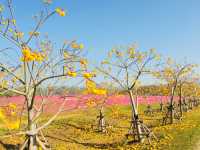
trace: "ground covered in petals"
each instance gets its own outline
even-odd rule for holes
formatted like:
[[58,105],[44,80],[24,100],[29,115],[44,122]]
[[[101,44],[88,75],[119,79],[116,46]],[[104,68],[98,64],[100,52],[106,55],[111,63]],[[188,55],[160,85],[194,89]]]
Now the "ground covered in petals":
[[[143,112],[146,107],[145,105],[140,105],[140,115],[147,126],[152,129],[159,140],[158,142],[154,141],[151,142],[152,145],[131,143],[127,141],[124,135],[126,134],[129,128],[130,118],[130,114],[131,110],[129,106],[125,106],[113,105],[115,106],[110,106],[105,109],[105,115],[107,123],[107,134],[97,132],[96,128],[98,111],[94,108],[86,109],[80,109],[66,113],[64,113],[53,122],[44,132],[49,142],[52,146],[52,149],[58,150],[82,150],[111,149],[116,150],[131,149],[146,150],[151,149],[153,150],[158,149],[173,150],[185,149],[183,150],[191,149],[195,149],[199,139],[200,129],[200,108],[195,108],[191,111],[184,114],[183,120],[175,123],[176,124],[163,126],[161,124],[162,113],[155,113],[150,116],[146,116]],[[23,141],[23,137],[13,136],[8,138],[0,138],[0,150],[15,148],[13,146],[19,144]],[[40,121],[41,125],[45,120],[47,120],[49,116],[44,116]],[[0,130],[1,135],[5,134],[8,131],[4,130]],[[155,108],[159,106],[154,105]]]

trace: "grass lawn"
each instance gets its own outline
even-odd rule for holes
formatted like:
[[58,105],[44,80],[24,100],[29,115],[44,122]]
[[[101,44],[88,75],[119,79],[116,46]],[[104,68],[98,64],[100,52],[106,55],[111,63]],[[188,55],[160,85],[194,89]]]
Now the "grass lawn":
[[[157,113],[151,116],[144,116],[143,111],[147,107],[143,105],[139,107],[140,115],[143,119],[145,124],[146,124],[155,132],[156,136],[160,139],[159,142],[152,141],[151,146],[144,144],[125,144],[125,135],[129,129],[130,119],[131,110],[129,106],[115,106],[109,107],[105,109],[105,115],[108,126],[107,128],[108,132],[107,134],[103,134],[96,131],[96,116],[98,115],[98,111],[96,109],[92,108],[85,110],[77,110],[70,112],[61,114],[48,128],[43,131],[52,147],[52,149],[59,150],[84,150],[111,149],[115,150],[132,149],[142,149],[146,150],[150,149],[155,150],[153,149],[177,150],[181,149],[182,150],[193,149],[195,145],[200,139],[200,108],[196,108],[191,111],[184,114],[183,120],[172,125],[160,126],[160,122],[159,119],[161,119],[163,114]],[[3,144],[18,144],[23,141],[23,137],[12,137],[10,138],[0,138],[1,144],[0,145],[0,149],[4,150],[2,143]],[[48,117],[46,116],[40,120],[40,123],[44,122]],[[0,127],[0,136],[6,131]],[[159,107],[155,105],[154,108]]]

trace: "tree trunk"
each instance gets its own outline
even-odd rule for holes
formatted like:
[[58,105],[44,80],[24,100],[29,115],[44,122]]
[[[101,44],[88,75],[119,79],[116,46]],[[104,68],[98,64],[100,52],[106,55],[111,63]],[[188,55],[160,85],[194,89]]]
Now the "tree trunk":
[[37,147],[36,135],[35,131],[36,133],[36,125],[33,121],[34,113],[33,107],[32,109],[27,110],[29,111],[28,114],[29,112],[28,119],[28,125],[30,133],[28,136],[29,136],[28,149],[29,150],[37,150],[38,146]]
[[27,137],[28,135],[28,150],[37,150],[38,148],[37,142],[36,139],[36,134],[37,136],[36,129],[36,125],[33,120],[34,120],[34,116],[35,114],[33,106],[31,102],[32,102],[32,93],[29,93],[26,98],[28,110],[28,132],[29,130]]
[[36,124],[34,122],[34,116],[35,114],[33,104],[34,106],[34,100],[36,91],[36,87],[32,87],[32,85],[30,85],[29,81],[30,73],[26,70],[28,70],[28,63],[26,62],[24,62],[24,74],[25,88],[25,92],[26,94],[25,99],[27,104],[28,118],[27,117],[28,121],[28,129],[27,134],[28,138],[28,142],[27,144],[28,150],[37,150],[38,148],[36,138],[37,133],[36,132]]
[[98,115],[99,119],[98,124],[99,131],[105,133],[106,131],[105,118],[104,119],[103,107],[101,107],[99,113],[99,117]]
[[130,97],[132,110],[132,116],[131,127],[134,127],[135,125],[136,128],[138,140],[139,142],[143,142],[144,141],[144,137],[142,135],[141,125],[140,125],[138,112],[136,106],[134,99],[133,94],[131,90],[128,91]]
[[182,88],[180,84],[179,98],[179,102],[180,116],[182,117],[183,112],[182,111]]
[[160,112],[164,111],[163,110],[163,102],[161,100],[160,107]]
[[188,110],[188,105],[186,101],[186,98],[184,96],[183,101],[184,107],[184,111],[187,112]]
[[174,117],[173,104],[173,96],[171,96],[170,104],[169,108],[170,114],[170,124],[173,124]]
[[174,118],[174,109],[173,105],[174,101],[174,96],[177,84],[177,80],[172,88],[172,91],[171,96],[169,110],[170,108],[169,112],[170,110],[170,124],[173,124]]
[[170,104],[170,124],[173,124],[174,118],[174,116],[173,105]]

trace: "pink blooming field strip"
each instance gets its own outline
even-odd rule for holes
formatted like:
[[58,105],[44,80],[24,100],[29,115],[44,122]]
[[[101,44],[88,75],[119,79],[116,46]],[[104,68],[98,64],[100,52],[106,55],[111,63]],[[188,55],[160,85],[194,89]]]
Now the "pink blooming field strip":
[[[138,96],[137,98],[137,102],[140,104],[151,104],[162,103],[160,102],[164,103],[167,103],[169,101],[170,97],[168,96],[147,96],[149,97]],[[111,105],[115,104],[126,105],[130,104],[130,100],[128,96],[126,95],[120,95],[116,96],[113,96],[109,98],[108,97],[107,104]],[[177,97],[175,97],[175,100],[177,100]]]
[[[87,108],[87,106],[86,104],[89,99],[92,99],[98,101],[103,98],[99,97],[101,96],[85,95],[81,95],[79,96],[70,96],[66,98],[66,102],[64,108],[66,110],[70,109]],[[46,100],[44,108],[45,113],[46,112],[56,112],[59,108],[63,101],[64,100],[62,96],[54,95],[56,96],[44,97]],[[169,101],[170,97],[168,96],[147,96],[149,97],[138,96],[137,98],[137,102],[140,104],[152,104],[161,103],[166,103]],[[105,104],[108,105],[128,105],[130,104],[130,100],[128,96],[126,95],[114,95],[116,96],[111,96],[106,99]],[[6,106],[10,103],[13,103],[19,106],[21,109],[24,103],[24,97],[20,96],[13,96],[11,97],[0,97],[0,107],[2,106]],[[42,99],[40,96],[36,96],[36,106],[40,107],[39,106],[41,103]],[[177,96],[176,98],[175,96],[175,101],[178,100]]]

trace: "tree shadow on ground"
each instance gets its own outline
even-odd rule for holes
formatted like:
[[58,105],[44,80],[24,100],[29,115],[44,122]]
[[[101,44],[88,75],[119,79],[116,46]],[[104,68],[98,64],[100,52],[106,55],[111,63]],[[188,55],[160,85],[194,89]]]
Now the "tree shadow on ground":
[[128,145],[136,143],[135,141],[128,141],[125,139],[123,139],[123,140],[111,143],[101,143],[85,142],[81,142],[75,139],[71,138],[68,137],[68,138],[63,139],[58,137],[47,135],[46,137],[50,138],[64,142],[70,143],[74,143],[82,145],[87,147],[98,148],[103,149],[116,148],[120,146],[122,146],[126,144]]
[[81,127],[77,125],[70,123],[66,123],[65,126],[73,127],[73,128],[85,131],[88,131],[92,128],[86,127]]
[[9,144],[3,143],[0,139],[0,145],[2,145],[4,149],[9,150],[19,150],[19,144],[15,145],[13,144]]

